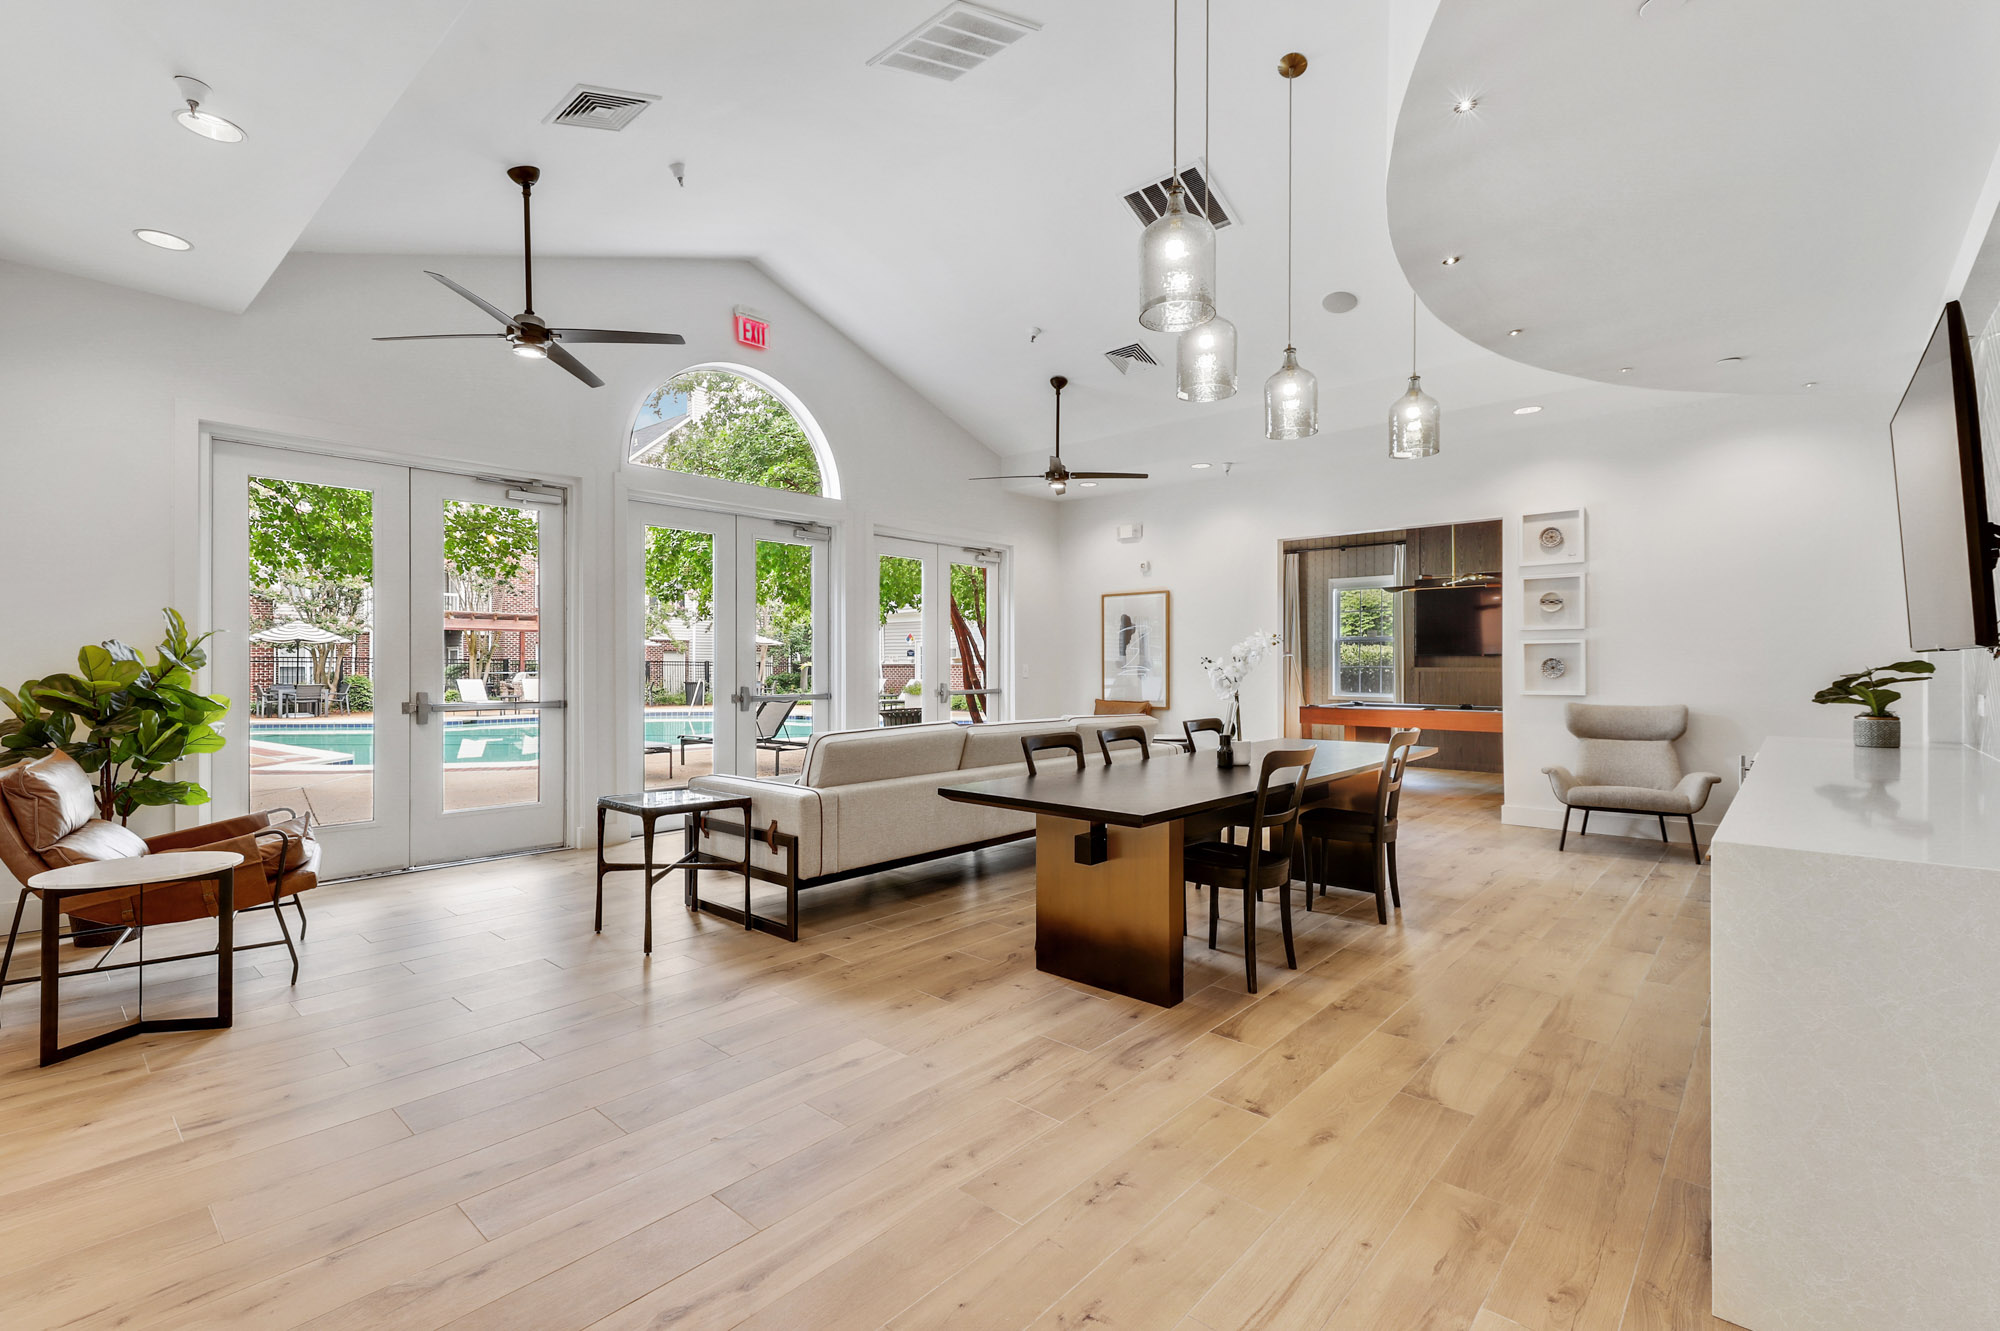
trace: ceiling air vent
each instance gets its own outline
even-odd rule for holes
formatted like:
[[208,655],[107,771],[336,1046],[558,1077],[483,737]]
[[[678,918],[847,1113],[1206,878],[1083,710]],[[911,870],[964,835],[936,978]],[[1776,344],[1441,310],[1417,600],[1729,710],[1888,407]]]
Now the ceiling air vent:
[[[1190,210],[1201,210],[1205,205],[1208,221],[1218,229],[1231,225],[1236,214],[1219,189],[1211,191],[1204,164],[1198,161],[1182,167],[1180,176]],[[1149,225],[1165,212],[1172,176],[1146,184],[1124,195],[1124,200],[1142,226]]]
[[1157,367],[1159,363],[1142,343],[1134,342],[1104,352],[1106,359],[1122,376],[1136,367]]
[[544,119],[543,123],[618,131],[624,128],[650,104],[659,100],[660,96],[587,85],[577,84]]
[[958,0],[867,61],[870,66],[878,64],[952,82],[1007,48],[1023,36],[1039,30],[1039,24]]

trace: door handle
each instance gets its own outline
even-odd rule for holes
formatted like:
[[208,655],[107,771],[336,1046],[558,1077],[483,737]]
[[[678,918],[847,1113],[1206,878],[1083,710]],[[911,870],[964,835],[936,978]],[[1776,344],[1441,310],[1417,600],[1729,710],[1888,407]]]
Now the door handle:
[[418,724],[427,724],[429,715],[434,712],[521,710],[566,710],[566,700],[547,700],[515,701],[497,700],[486,702],[430,702],[428,693],[418,692],[413,699],[401,703],[401,714],[414,716]]

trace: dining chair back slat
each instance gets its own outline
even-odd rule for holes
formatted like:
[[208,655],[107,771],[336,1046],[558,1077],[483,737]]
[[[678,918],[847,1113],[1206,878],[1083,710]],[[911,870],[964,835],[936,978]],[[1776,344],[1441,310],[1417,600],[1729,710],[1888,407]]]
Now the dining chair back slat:
[[1038,774],[1034,755],[1038,752],[1054,750],[1066,750],[1074,755],[1076,770],[1080,772],[1085,768],[1084,749],[1081,736],[1074,730],[1023,735],[1021,742],[1030,777]]

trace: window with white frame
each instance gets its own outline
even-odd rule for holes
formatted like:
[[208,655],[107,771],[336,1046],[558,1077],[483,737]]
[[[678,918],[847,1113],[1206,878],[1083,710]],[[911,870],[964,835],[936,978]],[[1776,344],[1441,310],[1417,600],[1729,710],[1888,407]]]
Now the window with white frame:
[[1334,664],[1334,696],[1348,698],[1395,698],[1397,682],[1396,643],[1400,596],[1389,589],[1396,582],[1393,576],[1329,579],[1329,658]]

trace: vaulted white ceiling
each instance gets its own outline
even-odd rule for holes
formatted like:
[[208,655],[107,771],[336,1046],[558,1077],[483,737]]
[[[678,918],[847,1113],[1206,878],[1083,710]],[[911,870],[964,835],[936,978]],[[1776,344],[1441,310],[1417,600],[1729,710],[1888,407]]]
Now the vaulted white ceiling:
[[[1042,29],[952,84],[865,63],[943,0],[722,3],[368,0],[306,6],[215,0],[172,6],[72,0],[6,11],[16,105],[62,109],[0,142],[0,255],[228,309],[243,309],[288,250],[503,255],[518,250],[518,198],[504,168],[538,164],[537,253],[553,256],[750,256],[1001,454],[1032,455],[1047,448],[1049,374],[1067,373],[1065,443],[1098,448],[1075,464],[1116,465],[1260,440],[1259,389],[1284,344],[1285,87],[1277,57],[1302,50],[1312,67],[1297,85],[1295,337],[1332,424],[1380,418],[1408,370],[1412,281],[1428,306],[1418,321],[1425,383],[1459,413],[1582,390],[1569,374],[1677,388],[1781,387],[1802,378],[1857,379],[1919,345],[2000,133],[2000,81],[1973,77],[2000,21],[1976,6],[1883,6],[1876,0],[1651,0],[1535,0],[1525,8],[1453,0],[1213,0],[1211,144],[1216,180],[1242,220],[1221,234],[1221,309],[1242,330],[1242,394],[1200,408],[1176,401],[1167,368],[1120,378],[1101,353],[1136,339],[1169,364],[1173,339],[1138,328],[1133,293],[1139,227],[1119,195],[1169,170],[1169,5],[1163,0],[1005,0]],[[660,95],[623,133],[547,126],[542,119],[577,82]],[[1181,160],[1202,156],[1202,0],[1181,0]],[[174,72],[211,82],[214,110],[245,124],[248,143],[223,147],[172,124]],[[182,232],[198,246],[185,256],[150,250],[129,236],[135,225]],[[436,331],[475,326],[440,287]],[[1318,303],[1336,288],[1360,295],[1359,309],[1336,317]],[[537,301],[580,325],[594,318],[548,290]],[[1708,373],[1723,353],[1749,357],[1730,380]],[[1450,99],[1479,95],[1476,114],[1453,116]],[[1457,269],[1434,264],[1444,248],[1468,255]],[[644,326],[676,327],[669,301]],[[518,291],[482,292],[511,310]]]

